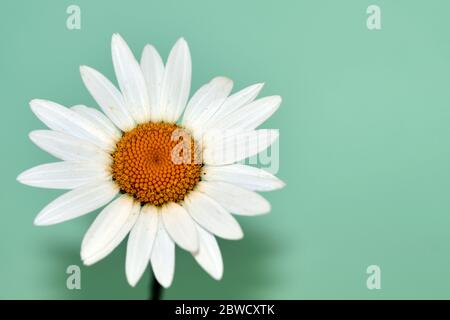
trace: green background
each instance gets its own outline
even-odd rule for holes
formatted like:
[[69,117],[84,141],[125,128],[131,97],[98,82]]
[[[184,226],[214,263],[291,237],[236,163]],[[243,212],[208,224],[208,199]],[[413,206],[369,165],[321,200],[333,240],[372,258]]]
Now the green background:
[[[23,186],[15,181],[17,174],[30,167],[51,161],[51,157],[34,146],[27,137],[29,131],[44,127],[29,110],[28,103],[32,98],[46,98],[66,105],[83,104],[96,106],[80,79],[78,68],[81,64],[93,66],[114,80],[110,52],[110,39],[113,32],[120,32],[138,56],[146,43],[153,43],[165,58],[177,37],[184,36],[190,45],[193,61],[193,90],[216,75],[225,75],[235,80],[235,89],[263,80],[267,83],[262,95],[280,94],[284,99],[281,108],[264,126],[280,129],[280,177],[288,183],[286,189],[266,194],[273,206],[272,214],[256,218],[239,218],[246,235],[242,241],[220,241],[225,265],[224,279],[218,283],[203,272],[190,255],[177,249],[176,270],[173,286],[165,293],[165,298],[245,298],[308,299],[450,298],[450,26],[448,1],[403,0],[391,1],[372,0],[246,1],[237,0],[219,1],[1,1],[0,36],[1,139],[2,145],[0,161],[0,298],[78,299],[103,298],[146,298],[150,276],[148,271],[135,289],[128,286],[124,270],[125,248],[123,244],[111,255],[92,267],[82,267],[82,290],[66,290],[67,265],[81,265],[79,250],[82,236],[96,215],[91,214],[63,224],[49,227],[34,227],[31,222],[42,207],[62,192]],[[382,31],[369,31],[366,27],[366,7],[371,4],[380,5],[382,12]],[[366,268],[374,263],[382,269],[382,290],[366,289]],[[66,9],[71,3],[81,6],[81,30],[67,30]]]

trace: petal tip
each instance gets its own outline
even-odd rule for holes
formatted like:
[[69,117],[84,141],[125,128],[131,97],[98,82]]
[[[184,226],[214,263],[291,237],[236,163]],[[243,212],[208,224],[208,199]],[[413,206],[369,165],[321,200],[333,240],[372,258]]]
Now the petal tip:
[[193,254],[194,254],[199,251],[200,247],[198,240],[197,240],[195,244],[188,248],[185,248],[187,251]]
[[134,277],[128,276],[128,273],[126,276],[128,284],[132,287],[134,288],[138,282],[139,279],[138,279]]
[[23,176],[24,172],[20,173],[16,178],[16,181],[20,183],[23,183]]
[[271,212],[272,208],[270,205],[269,207],[262,211],[261,214],[262,215],[267,215]]
[[124,40],[119,33],[113,33],[111,40],[111,44],[114,48],[117,45],[119,45],[119,43],[123,43],[124,41]]
[[28,135],[29,138],[33,143],[37,144],[37,139],[38,141],[39,135],[43,132],[45,132],[45,130],[35,130],[31,131]]
[[218,281],[222,280],[223,276],[223,271],[218,272],[220,273],[215,274],[211,274],[211,276],[214,280]]
[[83,265],[88,266],[94,265],[92,264],[94,263],[86,259],[82,259]]
[[33,108],[33,106],[37,105],[41,100],[39,99],[33,98],[35,99],[31,99],[29,102],[29,106]]
[[171,281],[166,283],[162,283],[160,282],[161,285],[166,289],[167,289],[171,286],[172,282],[172,279]]
[[36,226],[43,226],[48,225],[46,221],[45,222],[45,218],[44,220],[40,214],[34,219],[33,224]]
[[282,98],[280,95],[278,95],[274,96],[274,97],[278,104],[281,104],[283,99]]
[[83,247],[83,243],[82,244],[81,249],[80,252],[81,261],[82,260],[84,265],[88,265],[87,266],[91,264],[90,262],[89,264],[89,255],[86,251],[84,245]]
[[150,44],[147,44],[145,45],[143,50],[146,51],[151,50],[151,51],[155,50],[155,47],[154,46]]
[[233,236],[226,239],[233,240],[242,240],[244,238],[244,234],[242,229],[239,225],[239,231],[238,229],[234,235],[233,233]]
[[41,108],[46,101],[41,99],[36,99],[36,98],[29,101],[29,105],[33,113],[37,115],[38,110]]
[[88,71],[89,67],[85,65],[80,65],[79,68],[80,73],[82,76]]
[[180,37],[176,42],[174,46],[174,48],[180,46],[184,49],[186,49],[189,53],[189,47],[187,42],[184,37]]
[[231,78],[224,76],[217,76],[210,81],[213,82],[217,82],[217,83],[222,85],[223,86],[233,86],[233,80]]

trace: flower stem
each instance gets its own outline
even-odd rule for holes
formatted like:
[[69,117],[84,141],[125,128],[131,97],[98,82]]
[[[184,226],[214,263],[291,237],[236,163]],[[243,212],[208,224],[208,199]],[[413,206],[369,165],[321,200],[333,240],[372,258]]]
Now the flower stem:
[[163,289],[153,274],[152,277],[152,281],[150,285],[150,299],[153,300],[161,300]]

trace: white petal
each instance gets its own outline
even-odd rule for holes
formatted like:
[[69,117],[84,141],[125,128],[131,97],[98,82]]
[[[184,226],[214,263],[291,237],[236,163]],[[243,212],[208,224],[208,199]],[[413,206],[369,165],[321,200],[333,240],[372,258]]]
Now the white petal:
[[175,203],[169,203],[161,208],[161,216],[164,226],[171,237],[180,247],[188,251],[194,252],[198,250],[198,238],[195,223],[185,209],[179,205]]
[[90,162],[58,162],[54,163],[49,163],[40,165],[27,170],[20,174],[17,178],[18,181],[24,184],[36,187],[59,189],[73,189],[88,183],[103,181],[110,175],[104,166]]
[[243,106],[253,101],[257,96],[265,84],[260,83],[248,87],[228,97],[225,102],[221,105],[220,109],[215,113],[208,123],[208,128],[215,128],[221,121],[225,116],[234,112]]
[[86,233],[83,239],[81,249],[81,258],[86,265],[90,265],[100,260],[114,250],[126,236],[133,226],[140,212],[140,207],[139,203],[135,202],[133,198],[128,195],[124,194],[112,202],[106,207],[101,212],[96,218]]
[[280,105],[282,100],[280,96],[271,96],[256,100],[251,103],[244,106],[238,110],[222,118],[222,120],[217,125],[216,129],[223,130],[241,129],[245,131],[254,130],[265,121],[277,110]]
[[216,239],[212,234],[205,230],[201,227],[197,225],[197,230],[199,237],[199,248],[198,252],[194,253],[193,255],[196,260],[202,268],[216,280],[221,280],[223,273],[223,262],[221,252]]
[[112,38],[112,57],[117,80],[124,98],[125,104],[133,118],[138,123],[143,123],[150,120],[150,110],[146,84],[142,71],[138,63],[130,49],[126,43],[120,35],[114,34]]
[[163,109],[160,104],[160,97],[164,72],[164,65],[162,60],[159,54],[155,48],[150,45],[146,45],[144,49],[141,57],[141,61],[140,65],[146,82],[148,94],[150,109],[150,119],[155,120],[162,119],[162,115]]
[[208,120],[214,115],[230,93],[234,84],[230,79],[223,77],[216,77],[210,81],[207,85],[202,86],[194,95],[189,102],[183,116],[183,124],[194,129],[199,129],[205,126]]
[[206,134],[203,141],[204,150],[203,157],[204,163],[214,165],[221,165],[234,163],[255,155],[269,147],[278,137],[278,130],[274,129],[262,129],[248,132],[230,131],[211,131]]
[[45,100],[33,99],[30,103],[31,108],[35,115],[51,129],[60,132],[65,133],[78,138],[86,140],[96,145],[105,150],[112,151],[113,144],[110,137],[103,131],[94,125],[91,122],[70,109],[53,102]]
[[91,121],[92,125],[97,126],[101,130],[107,134],[108,134],[112,141],[114,143],[120,139],[122,134],[120,130],[116,127],[110,119],[106,117],[103,113],[96,109],[87,107],[83,105],[77,105],[70,108],[76,112],[80,115],[84,117],[86,120]]
[[132,117],[128,111],[121,93],[119,91],[108,79],[95,69],[85,66],[81,66],[80,71],[83,81],[86,87],[103,111],[114,124],[123,131],[129,131],[135,127],[135,123]]
[[[107,256],[118,246],[129,231],[128,226],[130,225],[126,224],[123,229],[119,232],[118,236],[117,236],[108,243],[107,243],[105,247],[91,256],[87,257],[83,262],[85,265],[89,266],[101,260]],[[140,207],[140,203],[135,202],[131,216],[136,218],[139,214]]]
[[153,245],[156,235],[158,224],[158,219],[159,215],[156,208],[152,206],[147,205],[141,208],[141,212],[129,236],[127,245],[126,262],[126,274],[128,282],[131,286],[135,286],[144,272],[150,260]]
[[59,132],[48,130],[37,130],[30,132],[29,137],[37,146],[54,156],[60,159],[68,161],[94,161],[100,164],[108,165],[111,159],[110,155],[106,153],[98,147],[87,141]]
[[153,272],[155,276],[158,281],[163,287],[168,288],[171,284],[173,280],[174,271],[175,267],[175,246],[173,241],[168,234],[162,222],[160,216],[158,224],[158,229],[155,240],[153,246],[151,257],[151,263]]
[[212,87],[210,82],[201,86],[193,95],[189,101],[184,112],[182,122],[185,126],[191,119],[194,119],[198,117],[202,109],[201,110],[200,106],[204,106],[206,101],[212,96],[213,91],[211,89]]
[[206,181],[208,182],[200,181],[197,186],[197,190],[204,193],[216,201],[229,212],[242,215],[257,215],[267,213],[270,211],[271,207],[270,203],[260,195],[255,192],[230,184],[223,182],[216,182]]
[[284,182],[277,178],[277,177],[266,171],[255,167],[241,164],[231,164],[233,165],[219,166],[207,166],[202,170],[203,174],[202,179],[209,181],[222,181],[237,185],[253,191],[269,191],[279,189],[285,186]]
[[34,222],[35,225],[50,225],[76,218],[99,208],[110,202],[119,191],[119,188],[110,179],[102,182],[96,182],[79,187],[64,194],[54,200],[41,210]]
[[191,81],[191,59],[188,45],[185,40],[181,38],[176,42],[169,55],[165,69],[161,94],[160,103],[162,108],[164,108],[163,120],[169,122],[176,122],[182,113],[186,105],[189,96]]
[[216,235],[222,238],[233,240],[241,239],[243,235],[242,229],[232,215],[228,212],[214,200],[202,193],[197,191],[191,191],[184,201],[183,206],[195,220],[199,224],[207,230]]

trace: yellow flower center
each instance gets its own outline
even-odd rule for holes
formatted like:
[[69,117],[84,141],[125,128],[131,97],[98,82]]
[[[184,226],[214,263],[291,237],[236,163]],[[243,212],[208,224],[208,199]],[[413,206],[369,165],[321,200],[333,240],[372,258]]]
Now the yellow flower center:
[[170,202],[180,202],[186,195],[200,180],[202,163],[198,161],[200,152],[193,138],[182,128],[174,124],[151,122],[139,125],[131,131],[125,133],[116,145],[116,149],[113,153],[112,171],[113,179],[123,192],[131,195],[143,204],[151,204],[157,206]]

